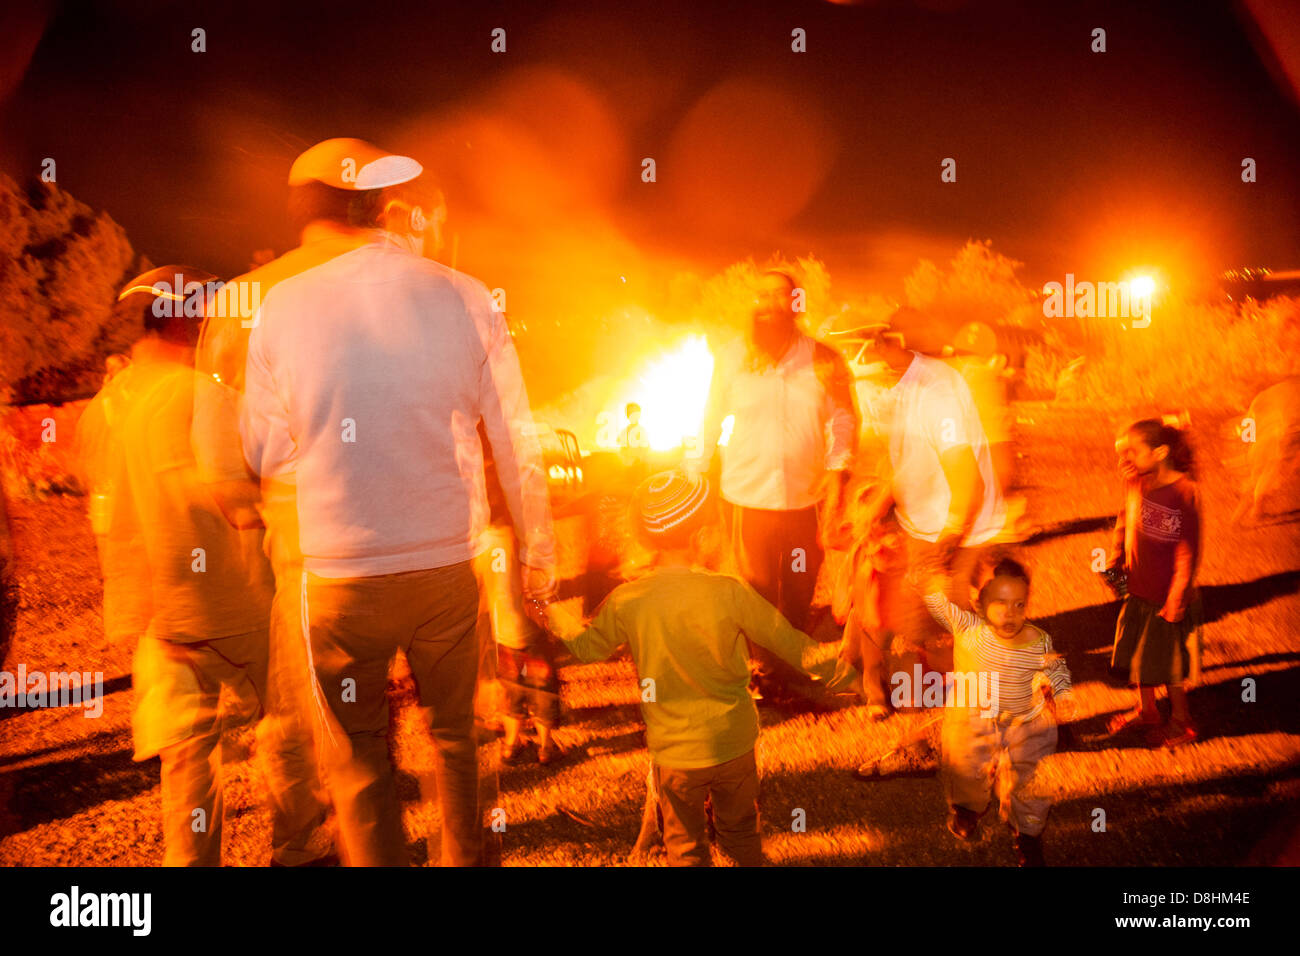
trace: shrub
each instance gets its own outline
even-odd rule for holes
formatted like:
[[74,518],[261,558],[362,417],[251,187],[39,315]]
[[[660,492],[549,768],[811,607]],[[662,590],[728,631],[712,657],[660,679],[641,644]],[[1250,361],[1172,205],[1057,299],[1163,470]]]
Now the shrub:
[[10,178],[0,175],[0,402],[56,402],[93,393],[102,379],[104,358],[127,348],[142,331],[114,322],[111,308],[121,284],[149,265],[136,260],[122,228],[105,213],[96,213],[54,185],[35,182],[23,190]]

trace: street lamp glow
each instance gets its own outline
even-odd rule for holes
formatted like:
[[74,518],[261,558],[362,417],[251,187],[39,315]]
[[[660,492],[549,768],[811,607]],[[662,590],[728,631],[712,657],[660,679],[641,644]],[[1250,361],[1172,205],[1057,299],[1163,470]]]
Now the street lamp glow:
[[1155,280],[1149,276],[1141,276],[1133,278],[1130,282],[1130,293],[1134,298],[1143,299],[1149,299],[1154,293],[1156,286]]

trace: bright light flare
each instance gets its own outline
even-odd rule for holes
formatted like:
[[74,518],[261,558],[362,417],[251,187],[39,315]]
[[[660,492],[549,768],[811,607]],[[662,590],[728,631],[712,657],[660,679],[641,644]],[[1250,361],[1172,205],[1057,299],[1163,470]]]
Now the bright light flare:
[[1137,299],[1150,299],[1153,295],[1156,289],[1156,284],[1155,279],[1149,276],[1143,275],[1132,278],[1129,283],[1130,296]]

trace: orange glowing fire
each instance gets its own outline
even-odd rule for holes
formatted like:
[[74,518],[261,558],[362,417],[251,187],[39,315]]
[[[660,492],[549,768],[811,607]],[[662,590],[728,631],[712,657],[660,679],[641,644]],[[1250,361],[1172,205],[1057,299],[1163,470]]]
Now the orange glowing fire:
[[669,451],[682,446],[686,439],[698,436],[701,428],[714,362],[707,340],[702,334],[687,337],[674,348],[649,361],[635,378],[624,384],[615,394],[615,399],[599,417],[603,426],[597,438],[599,447],[610,449],[618,448],[620,438],[627,423],[624,411],[627,403],[637,403],[642,409],[640,423],[650,448],[655,451]]

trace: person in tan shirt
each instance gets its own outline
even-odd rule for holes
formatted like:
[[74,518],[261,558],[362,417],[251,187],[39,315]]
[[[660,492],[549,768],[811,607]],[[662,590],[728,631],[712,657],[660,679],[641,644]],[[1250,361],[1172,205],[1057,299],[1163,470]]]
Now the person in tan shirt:
[[133,669],[135,759],[162,758],[164,865],[219,865],[224,814],[221,775],[222,689],[227,688],[259,716],[258,747],[273,797],[273,861],[289,866],[323,851],[308,845],[320,811],[286,802],[283,795],[292,788],[301,754],[275,717],[281,705],[268,681],[268,624],[272,591],[270,568],[262,554],[261,528],[235,529],[226,520],[201,479],[190,442],[191,422],[196,393],[214,385],[192,368],[198,321],[178,308],[187,293],[164,291],[174,276],[183,290],[194,271],[184,267],[164,267],[128,284],[118,308],[143,311],[146,334],[132,349],[132,362],[98,394],[77,428],[84,473],[100,502],[95,506],[96,530],[102,539],[106,582],[106,617],[111,616],[110,593],[125,614],[105,621],[109,635],[138,637]]

